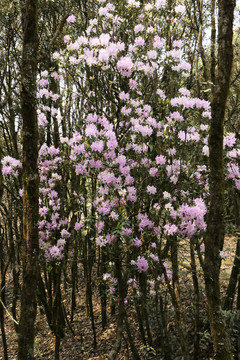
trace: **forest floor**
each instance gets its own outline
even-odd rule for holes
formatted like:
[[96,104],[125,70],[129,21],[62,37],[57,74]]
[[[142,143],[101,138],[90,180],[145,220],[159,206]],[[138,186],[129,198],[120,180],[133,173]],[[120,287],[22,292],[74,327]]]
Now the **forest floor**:
[[[107,356],[111,350],[116,338],[116,315],[108,316],[107,326],[103,331],[101,323],[101,309],[99,296],[94,297],[94,312],[97,337],[97,346],[94,350],[93,343],[93,337],[90,318],[86,315],[84,297],[84,289],[83,284],[80,284],[78,293],[77,304],[77,308],[74,317],[74,321],[71,325],[72,331],[68,325],[65,329],[65,337],[61,340],[60,354],[60,360],[107,360]],[[54,360],[54,354],[55,338],[48,326],[45,315],[41,315],[39,308],[36,323],[36,331],[35,350],[36,360]],[[221,276],[221,281],[222,291],[224,292],[230,275],[235,253],[236,239],[232,237],[228,237],[225,242],[225,246],[224,250],[227,254],[226,259],[222,261]],[[13,321],[5,314],[5,325],[8,348],[8,356],[9,360],[17,360],[17,339]],[[191,282],[191,275],[186,266],[190,259],[184,250],[178,259],[183,276],[184,285]],[[163,360],[157,356],[150,356],[146,357],[142,354],[144,349],[138,331],[134,331],[133,335],[135,344],[143,359]],[[123,338],[121,349],[117,358],[119,360],[132,360],[131,353],[128,343]],[[130,319],[131,329],[138,329],[134,326],[135,320],[135,315],[130,308]],[[70,301],[70,294],[64,297],[65,306],[67,314]],[[192,298],[189,294],[182,293],[182,297],[189,296],[189,301],[183,306],[191,306]],[[0,360],[5,360],[4,358],[2,345],[0,339]],[[200,281],[203,288],[204,286],[203,279],[200,274]],[[212,358],[204,355],[202,359],[210,359]],[[12,306],[10,305],[7,292],[8,307]]]

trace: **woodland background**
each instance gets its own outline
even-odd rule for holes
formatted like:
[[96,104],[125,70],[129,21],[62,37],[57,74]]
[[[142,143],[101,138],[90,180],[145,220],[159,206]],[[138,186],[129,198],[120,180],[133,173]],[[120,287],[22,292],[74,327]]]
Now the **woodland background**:
[[0,260],[1,286],[0,317],[2,347],[0,353],[1,359],[173,359],[239,359],[240,305],[239,271],[240,267],[240,173],[239,122],[240,116],[239,5],[230,0],[187,0],[126,1],[84,0],[2,0],[0,6]]

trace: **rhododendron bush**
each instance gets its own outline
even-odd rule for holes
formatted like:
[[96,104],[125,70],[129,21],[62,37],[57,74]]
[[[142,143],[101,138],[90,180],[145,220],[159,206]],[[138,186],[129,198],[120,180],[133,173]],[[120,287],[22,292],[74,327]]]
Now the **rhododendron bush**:
[[[40,191],[39,206],[39,246],[41,250],[41,264],[60,266],[77,241],[84,257],[84,251],[94,252],[93,258],[105,259],[105,264],[101,268],[101,280],[108,284],[110,297],[126,307],[132,293],[137,297],[155,297],[170,288],[174,274],[173,257],[168,255],[172,244],[194,244],[199,255],[204,254],[203,239],[206,229],[206,220],[209,198],[208,175],[208,133],[211,110],[209,101],[195,97],[188,88],[188,79],[191,68],[184,51],[186,45],[177,32],[172,34],[172,43],[167,42],[170,17],[181,26],[186,7],[180,4],[170,13],[164,0],[151,1],[143,6],[136,0],[114,2],[99,0],[90,15],[85,29],[78,23],[78,14],[70,15],[67,20],[67,32],[64,37],[65,48],[53,54],[53,61],[58,65],[58,71],[45,70],[41,72],[38,83],[38,121],[40,137],[39,158]],[[239,175],[240,171],[235,159],[240,154],[234,134],[228,133],[224,139],[226,170],[226,178],[231,186],[240,188]],[[21,162],[8,156],[2,160],[2,171],[6,184],[21,172]],[[55,121],[59,125],[60,143],[57,148],[47,140],[47,135]],[[72,131],[62,128],[64,120],[63,109],[71,104],[68,120]],[[54,81],[60,93],[54,93],[50,86]],[[72,98],[68,99],[67,86],[71,86]],[[173,298],[174,307],[178,306],[177,300]],[[86,237],[88,242],[83,246]]]

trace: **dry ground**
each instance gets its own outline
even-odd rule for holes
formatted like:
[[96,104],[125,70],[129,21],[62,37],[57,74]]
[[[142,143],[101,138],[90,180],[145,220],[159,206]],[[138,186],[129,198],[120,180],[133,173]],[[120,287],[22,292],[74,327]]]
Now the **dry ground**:
[[[93,339],[91,325],[90,321],[85,312],[83,286],[78,295],[77,304],[77,308],[72,326],[75,336],[67,325],[65,335],[62,340],[61,347],[61,360],[106,360],[109,353],[115,340],[116,321],[115,316],[108,318],[108,324],[106,329],[102,331],[101,322],[101,318],[99,297],[94,298],[94,311],[96,324],[98,344],[96,349],[93,348]],[[54,360],[54,337],[49,329],[44,315],[41,315],[38,309],[36,325],[36,341],[35,346],[36,360]],[[228,254],[226,259],[222,263],[221,279],[222,291],[224,292],[231,272],[234,256],[236,241],[234,237],[228,237],[225,242],[225,250]],[[6,331],[8,347],[9,360],[17,360],[17,341],[13,323],[5,313]],[[131,360],[130,348],[129,353],[126,344],[123,339],[121,351],[117,360]],[[185,264],[190,260],[187,252],[184,249],[180,255],[180,263]],[[141,347],[141,342],[136,332],[134,332],[135,344],[139,351]],[[184,265],[181,270],[186,272],[186,277],[190,281],[191,277]],[[0,360],[4,360],[2,346],[0,338]],[[130,322],[133,330],[134,328],[134,314]],[[66,296],[65,301],[66,310],[69,302]],[[161,360],[157,357],[152,357],[152,359]],[[8,305],[10,300],[8,297]]]

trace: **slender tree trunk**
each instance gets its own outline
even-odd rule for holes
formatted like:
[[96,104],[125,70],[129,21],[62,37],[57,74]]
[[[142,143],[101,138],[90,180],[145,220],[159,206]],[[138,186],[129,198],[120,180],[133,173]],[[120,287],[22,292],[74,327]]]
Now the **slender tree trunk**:
[[23,124],[23,222],[23,251],[22,260],[23,268],[20,317],[18,332],[18,360],[23,360],[34,359],[34,326],[36,315],[37,302],[36,299],[37,283],[38,251],[39,246],[38,241],[38,214],[39,180],[37,164],[38,152],[38,132],[36,106],[36,86],[37,64],[38,45],[37,26],[37,0],[25,0],[25,12],[23,28],[24,32],[22,58],[21,102],[21,108]]
[[216,34],[215,13],[216,9],[216,0],[211,0],[211,62],[210,71],[211,77],[212,89],[214,89],[215,79],[215,74],[216,60],[215,56]]
[[173,303],[176,314],[176,320],[179,332],[180,342],[181,347],[184,360],[189,360],[189,351],[188,336],[183,315],[182,303],[180,293],[179,271],[178,264],[178,246],[177,237],[172,237],[171,241],[170,252],[171,259],[172,265],[172,274],[173,274],[172,278],[173,294],[174,292]]
[[209,157],[210,167],[210,207],[208,217],[207,230],[207,234],[205,242],[205,261],[204,265],[205,279],[211,333],[216,360],[228,360],[232,359],[232,355],[230,346],[226,332],[223,318],[221,310],[220,287],[219,283],[220,263],[221,263],[219,253],[223,246],[224,234],[224,175],[223,152],[223,127],[226,103],[229,88],[233,54],[232,38],[233,36],[233,15],[235,4],[235,0],[219,0],[219,7],[218,44],[218,68],[212,102],[212,117],[209,138],[209,147],[210,153]]
[[194,242],[191,238],[190,242],[190,246],[191,264],[191,270],[193,283],[194,291],[194,310],[195,316],[194,323],[195,321],[194,327],[195,325],[194,334],[194,355],[193,353],[194,360],[198,360],[199,359],[200,341],[200,318],[199,320],[200,314],[199,312],[200,308],[200,297],[199,284],[197,274],[197,270],[194,251]]

